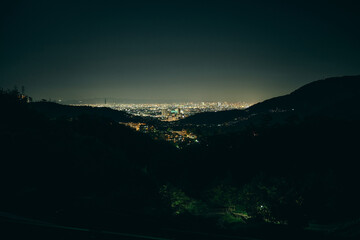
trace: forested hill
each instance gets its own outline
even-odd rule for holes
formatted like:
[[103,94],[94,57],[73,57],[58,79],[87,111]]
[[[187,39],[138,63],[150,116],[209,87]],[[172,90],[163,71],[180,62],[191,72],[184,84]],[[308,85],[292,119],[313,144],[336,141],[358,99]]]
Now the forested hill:
[[273,98],[254,105],[248,109],[248,113],[256,113],[265,112],[278,109],[288,111],[293,110],[305,115],[318,114],[326,115],[345,114],[350,117],[360,116],[356,105],[360,100],[360,75],[358,76],[350,76],[329,78],[327,79],[315,81],[303,86],[287,95]]
[[[115,122],[130,119],[127,114],[109,109],[94,109],[86,107],[73,107],[50,103],[28,104],[16,90],[11,92],[0,90],[0,107],[1,111],[0,126],[0,144],[1,148],[0,167],[0,186],[2,190],[1,207],[0,211],[24,212],[34,211],[39,214],[43,211],[50,216],[60,209],[79,209],[88,207],[89,202],[100,201],[107,202],[107,206],[129,209],[133,204],[138,206],[130,209],[138,209],[144,204],[137,201],[143,199],[156,206],[156,200],[151,202],[151,198],[156,198],[157,189],[155,183],[151,181],[147,173],[155,167],[153,158],[159,162],[176,150],[167,144],[153,140],[146,135],[134,131]],[[70,119],[61,116],[74,117]]]
[[209,112],[199,113],[188,117],[179,121],[182,124],[215,124],[227,122],[231,121],[238,117],[245,116],[248,114],[243,110],[227,110],[229,111]]
[[30,104],[30,107],[40,113],[43,114],[51,119],[65,118],[74,118],[78,117],[82,115],[88,115],[100,117],[110,119],[117,122],[152,122],[156,121],[152,118],[146,118],[142,117],[134,116],[123,111],[114,110],[110,108],[104,107],[79,106],[63,105],[51,102],[35,102]]
[[247,117],[251,115],[264,113],[293,111],[293,112],[303,116],[320,116],[341,118],[350,119],[358,119],[360,115],[357,104],[360,100],[360,75],[356,76],[350,76],[329,78],[312,82],[303,86],[289,94],[269,99],[254,105],[245,110],[236,110],[211,113],[200,113],[182,120],[181,123],[188,124],[212,124],[223,123],[235,120],[238,118]]

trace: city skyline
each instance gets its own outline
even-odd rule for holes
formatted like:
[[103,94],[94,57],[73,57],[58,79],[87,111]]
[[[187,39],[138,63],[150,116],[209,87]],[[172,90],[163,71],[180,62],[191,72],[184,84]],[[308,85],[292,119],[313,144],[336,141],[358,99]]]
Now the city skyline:
[[259,1],[255,3],[239,1],[137,1],[133,2],[103,1],[6,1],[1,9],[0,68],[0,88],[9,88],[25,86],[26,93],[35,99],[74,100],[101,98],[115,98],[138,102],[220,101],[237,102],[241,101],[254,103],[288,93],[307,83],[332,76],[356,75],[360,73],[360,34],[356,27],[360,22],[355,1],[320,1],[309,3],[302,1],[283,2],[277,1]]

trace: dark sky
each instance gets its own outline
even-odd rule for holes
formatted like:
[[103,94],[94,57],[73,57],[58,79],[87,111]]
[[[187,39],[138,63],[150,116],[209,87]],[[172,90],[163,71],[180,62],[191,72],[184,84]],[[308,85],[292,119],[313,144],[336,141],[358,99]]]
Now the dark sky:
[[7,88],[24,85],[27,93],[35,98],[75,99],[113,97],[134,100],[142,99],[176,101],[182,100],[243,101],[254,102],[287,93],[309,82],[327,77],[360,74],[360,7],[357,1],[256,1],[149,1],[105,1],[67,1],[63,0],[25,1],[12,0],[7,2],[1,1],[0,9],[0,87]]

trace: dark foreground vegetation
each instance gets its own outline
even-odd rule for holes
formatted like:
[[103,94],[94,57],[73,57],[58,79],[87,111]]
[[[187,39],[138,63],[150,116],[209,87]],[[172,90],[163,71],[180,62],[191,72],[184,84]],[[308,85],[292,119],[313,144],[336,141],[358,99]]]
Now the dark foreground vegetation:
[[[201,143],[180,150],[165,142],[155,141],[148,136],[118,124],[118,119],[86,111],[75,115],[57,114],[50,117],[33,104],[27,103],[27,98],[16,91],[2,91],[0,93],[0,150],[0,185],[1,189],[0,210],[1,235],[11,238],[76,239],[146,239],[151,237],[166,239],[243,239],[247,237],[253,239],[358,239],[360,235],[360,197],[359,190],[360,176],[358,172],[360,122],[358,117],[359,110],[354,102],[359,96],[357,91],[353,92],[352,98],[345,98],[348,105],[336,114],[326,108],[312,108],[311,112],[291,110],[293,106],[281,107],[287,111],[270,111],[262,105],[241,113],[242,118],[247,114],[254,117],[222,129],[215,134],[212,128],[204,127],[198,132],[204,134]],[[337,97],[348,96],[343,88]],[[52,103],[53,108],[62,108]],[[320,86],[317,92],[322,95]],[[302,101],[296,99],[298,105]]]

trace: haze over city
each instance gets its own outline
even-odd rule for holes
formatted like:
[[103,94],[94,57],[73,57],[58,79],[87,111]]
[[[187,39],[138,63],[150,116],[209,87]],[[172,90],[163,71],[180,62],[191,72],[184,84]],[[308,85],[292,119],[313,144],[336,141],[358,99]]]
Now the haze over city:
[[360,20],[355,1],[310,1],[137,1],[55,1],[3,1],[1,5],[0,71],[1,87],[7,88],[26,86],[26,93],[37,99],[76,100],[96,98],[114,98],[129,102],[221,101],[238,102],[256,102],[272,97],[285,94],[311,81],[332,76],[354,75],[360,73],[360,34],[358,30]]

